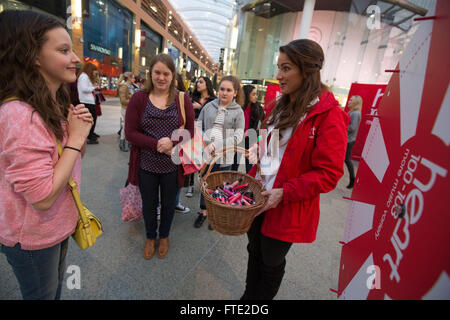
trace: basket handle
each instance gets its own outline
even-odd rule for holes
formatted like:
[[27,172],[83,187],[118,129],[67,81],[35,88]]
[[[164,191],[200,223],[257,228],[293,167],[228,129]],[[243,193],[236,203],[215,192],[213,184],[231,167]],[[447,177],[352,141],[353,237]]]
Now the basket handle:
[[[201,190],[203,188],[205,191],[207,187],[206,179],[209,175],[210,174],[215,163],[225,154],[233,151],[236,152],[241,153],[248,156],[249,150],[246,149],[241,147],[235,146],[224,146],[223,149],[207,160],[200,171],[198,177]],[[259,174],[261,175],[260,167],[261,166],[257,165],[257,169]],[[209,166],[209,168],[205,176],[203,176],[207,166]],[[260,181],[259,183],[262,187],[261,191],[264,191],[265,189],[262,185]],[[264,197],[267,199],[267,196]]]
[[210,174],[213,167],[216,162],[226,154],[230,152],[236,152],[241,153],[245,155],[248,155],[248,151],[244,148],[236,146],[224,146],[222,150],[218,152],[213,156],[208,159],[203,167],[200,171],[200,176],[198,177],[203,176],[204,172],[209,165],[209,167],[206,176]]

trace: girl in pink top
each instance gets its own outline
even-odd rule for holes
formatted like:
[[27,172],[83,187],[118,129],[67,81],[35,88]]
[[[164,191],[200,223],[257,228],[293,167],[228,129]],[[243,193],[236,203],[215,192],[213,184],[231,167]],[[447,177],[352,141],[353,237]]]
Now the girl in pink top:
[[[0,14],[0,92],[0,246],[17,278],[24,299],[59,299],[68,239],[75,229],[78,213],[71,194],[67,186],[69,177],[73,176],[79,186],[81,173],[81,157],[84,153],[86,138],[92,125],[92,116],[83,105],[72,106],[64,84],[76,81],[75,66],[81,60],[72,52],[72,41],[63,24],[52,17],[31,11],[5,11]],[[64,147],[63,156],[58,157],[57,138]]]

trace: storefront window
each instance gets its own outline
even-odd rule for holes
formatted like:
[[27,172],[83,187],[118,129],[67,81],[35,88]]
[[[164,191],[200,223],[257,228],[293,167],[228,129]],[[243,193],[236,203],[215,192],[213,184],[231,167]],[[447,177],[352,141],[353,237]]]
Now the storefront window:
[[133,54],[133,16],[128,10],[111,0],[99,0],[95,1],[90,1],[90,13],[89,17],[83,19],[83,41],[85,61],[91,61],[100,69],[101,81],[110,90],[116,90],[116,84],[118,76],[123,72],[132,70]]
[[186,78],[189,80],[195,81],[198,75],[197,73],[199,68],[198,64],[189,58],[187,58],[186,71]]
[[177,72],[180,72],[180,50],[175,47],[170,41],[167,41],[167,44],[168,54],[173,58]]
[[145,77],[149,65],[152,58],[161,52],[162,44],[162,36],[160,35],[149,27],[141,20],[141,29],[145,34],[145,41],[141,43],[140,51],[139,68],[139,74],[141,77]]
[[[424,16],[430,8],[434,7],[435,0],[410,0],[406,2],[378,1],[372,1],[373,6],[380,11],[379,26],[373,26],[369,20],[374,18],[365,11],[365,7],[354,1],[346,10],[339,11],[327,10],[318,10],[314,11],[308,37],[321,45],[325,55],[325,63],[321,73],[322,81],[330,87],[343,106],[346,102],[346,96],[352,83],[362,83],[383,84],[387,83],[391,75],[384,70],[395,68],[405,48],[417,29],[418,23],[414,21],[415,17]],[[236,26],[240,30],[236,56],[236,64],[231,73],[237,74],[243,79],[274,80],[278,70],[276,66],[280,47],[298,38],[300,22],[302,18],[302,11],[291,12],[287,11],[267,17],[256,8],[251,10],[237,12]]]

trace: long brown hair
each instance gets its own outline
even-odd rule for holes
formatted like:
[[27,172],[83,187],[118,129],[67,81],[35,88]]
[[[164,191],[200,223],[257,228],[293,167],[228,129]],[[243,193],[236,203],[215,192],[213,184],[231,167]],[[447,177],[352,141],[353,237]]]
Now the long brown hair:
[[90,62],[86,62],[82,67],[79,72],[77,78],[83,73],[86,73],[88,76],[92,84],[96,82],[96,79],[94,75],[94,71],[98,70],[96,66],[92,63]]
[[150,94],[154,88],[152,80],[152,72],[154,65],[158,62],[160,62],[167,66],[172,73],[173,77],[169,89],[169,95],[167,101],[167,106],[171,105],[175,98],[175,84],[176,76],[175,65],[171,56],[167,54],[161,53],[152,58],[150,62],[148,75],[144,90],[142,90]]
[[241,86],[241,82],[239,78],[237,76],[229,75],[224,77],[220,80],[219,86],[220,88],[220,84],[224,81],[230,81],[233,85],[234,90],[237,91],[237,95],[235,99],[236,103],[240,105],[241,107],[243,106],[245,97],[244,96],[244,92]]
[[289,44],[280,47],[279,51],[287,55],[290,60],[298,67],[303,78],[299,92],[293,101],[290,100],[290,96],[286,94],[282,95],[278,102],[272,111],[270,116],[263,123],[262,128],[266,128],[270,125],[275,124],[275,128],[281,131],[288,128],[295,128],[298,124],[303,115],[307,113],[312,108],[308,105],[327,88],[321,81],[320,72],[324,62],[324,54],[320,45],[312,40],[307,39],[293,40]]
[[64,133],[61,122],[66,120],[70,103],[70,98],[65,84],[61,85],[56,94],[56,102],[52,97],[51,93],[36,64],[37,59],[43,45],[47,41],[46,32],[56,28],[66,28],[63,24],[51,16],[31,11],[7,11],[0,13],[0,102],[10,97],[16,97],[32,106],[41,117],[45,123],[58,139],[63,139]]

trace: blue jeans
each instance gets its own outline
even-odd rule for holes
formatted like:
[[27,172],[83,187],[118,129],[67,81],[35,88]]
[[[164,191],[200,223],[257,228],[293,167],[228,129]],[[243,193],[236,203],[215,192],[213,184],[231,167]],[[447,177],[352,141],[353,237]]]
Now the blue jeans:
[[67,252],[68,242],[68,238],[62,242],[52,247],[39,250],[22,250],[20,243],[11,248],[1,244],[1,251],[6,255],[8,263],[10,264],[19,283],[22,296],[24,300],[59,300],[61,295],[61,289],[65,271],[65,260]]
[[[231,170],[232,165],[231,165],[224,167],[220,167],[220,164],[215,163],[211,171],[212,174],[212,172],[221,171],[227,171]],[[203,194],[201,194],[200,201],[200,209],[202,210],[206,210],[206,203]],[[209,168],[205,170],[206,173]]]

